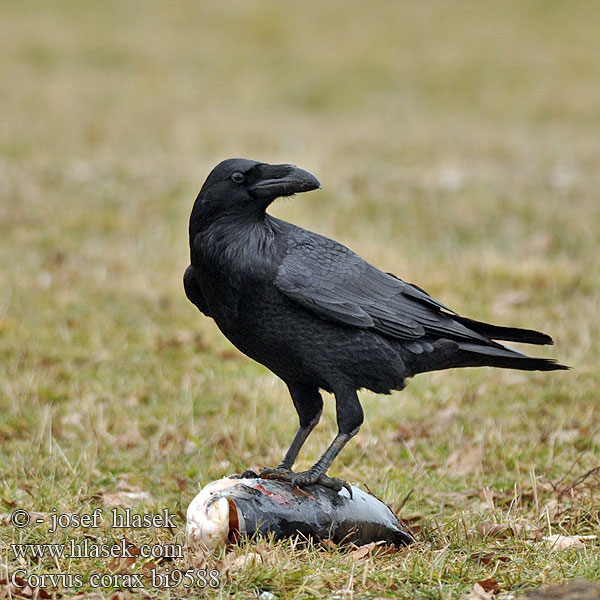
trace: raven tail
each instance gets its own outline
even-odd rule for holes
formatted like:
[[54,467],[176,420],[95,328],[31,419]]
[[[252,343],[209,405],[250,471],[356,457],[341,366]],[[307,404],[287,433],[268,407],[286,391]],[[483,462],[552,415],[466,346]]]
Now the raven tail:
[[564,370],[571,368],[560,363],[553,359],[530,357],[515,350],[504,346],[486,346],[478,344],[464,343],[459,343],[460,355],[464,360],[462,366],[489,366],[522,370],[541,371]]
[[549,335],[533,330],[519,328],[498,326],[478,321],[457,315],[452,315],[452,319],[459,322],[469,329],[492,340],[498,340],[525,343],[541,345],[551,345],[554,343],[552,339]]

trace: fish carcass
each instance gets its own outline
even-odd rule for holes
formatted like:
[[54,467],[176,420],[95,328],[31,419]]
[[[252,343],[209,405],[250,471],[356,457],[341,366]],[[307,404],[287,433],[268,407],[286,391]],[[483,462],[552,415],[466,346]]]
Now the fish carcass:
[[318,484],[296,487],[287,482],[271,479],[226,477],[205,486],[189,505],[187,515],[186,536],[190,546],[211,549],[233,542],[241,536],[272,535],[277,539],[299,535],[318,540],[329,539],[337,543],[352,542],[358,545],[379,541],[398,546],[408,545],[415,540],[410,533],[402,529],[397,518],[388,506],[373,496],[353,486],[350,493],[344,488],[338,492]]

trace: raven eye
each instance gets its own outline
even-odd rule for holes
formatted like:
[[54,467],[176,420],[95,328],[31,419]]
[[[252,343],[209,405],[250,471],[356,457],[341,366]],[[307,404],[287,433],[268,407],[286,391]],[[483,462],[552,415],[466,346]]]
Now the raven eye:
[[240,183],[244,181],[244,176],[242,173],[238,172],[234,172],[232,176],[231,177],[232,180],[237,183]]

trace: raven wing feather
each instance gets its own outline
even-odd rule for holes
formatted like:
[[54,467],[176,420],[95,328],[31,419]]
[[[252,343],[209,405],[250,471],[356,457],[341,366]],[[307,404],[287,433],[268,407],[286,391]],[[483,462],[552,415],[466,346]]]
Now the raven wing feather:
[[209,309],[200,287],[196,279],[195,270],[195,266],[191,265],[185,271],[183,280],[185,293],[190,301],[204,314],[209,317],[211,316]]
[[418,340],[430,334],[440,335],[451,338],[475,340],[489,344],[490,340],[469,329],[452,318],[453,311],[431,297],[423,290],[375,267],[347,248],[331,239],[301,229],[303,235],[290,236],[287,249],[273,283],[284,295],[323,318],[340,323],[361,328],[369,328],[388,336],[404,340]]

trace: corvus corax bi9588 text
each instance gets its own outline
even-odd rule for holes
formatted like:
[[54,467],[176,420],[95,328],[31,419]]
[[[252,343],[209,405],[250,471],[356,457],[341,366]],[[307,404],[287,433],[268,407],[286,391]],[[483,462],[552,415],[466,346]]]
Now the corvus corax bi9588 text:
[[[216,166],[207,178],[195,202],[188,225],[192,261],[183,278],[187,297],[207,316],[212,317],[225,336],[245,354],[269,368],[286,383],[299,417],[299,428],[278,469],[267,469],[260,475],[287,478],[297,485],[319,482],[339,488],[342,482],[325,476],[331,463],[363,423],[363,413],[356,390],[365,388],[381,394],[404,388],[406,378],[424,372],[459,367],[485,366],[544,371],[568,368],[550,359],[529,357],[493,340],[551,345],[552,338],[536,331],[491,325],[460,316],[416,286],[379,270],[340,243],[271,216],[265,211],[276,198],[321,188],[320,183],[311,173],[289,164],[272,165],[244,159],[228,159]],[[334,393],[339,432],[321,458],[307,472],[293,473],[291,469],[304,442],[320,419],[323,404],[319,389]]]

